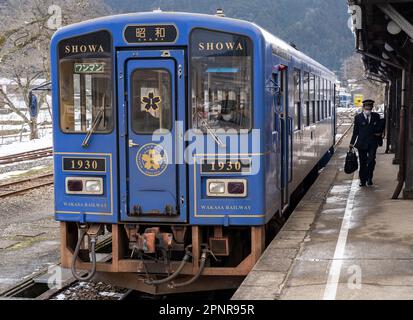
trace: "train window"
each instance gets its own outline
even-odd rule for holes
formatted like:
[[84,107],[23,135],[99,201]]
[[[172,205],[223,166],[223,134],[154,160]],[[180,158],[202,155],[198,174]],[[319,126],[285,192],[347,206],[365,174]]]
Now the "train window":
[[324,113],[326,119],[328,116],[328,81],[326,80],[324,80]]
[[306,127],[310,125],[310,116],[309,118],[310,110],[310,75],[308,72],[304,72],[303,87],[304,85],[303,92],[304,97],[303,116],[303,123]]
[[317,121],[319,121],[321,120],[320,107],[320,77],[316,76],[316,79],[315,84],[316,84],[315,88],[315,92],[316,108]]
[[113,129],[112,74],[111,41],[111,35],[106,31],[97,32],[73,38],[62,40],[59,44],[59,84],[60,106],[60,123],[62,131],[66,133],[79,133],[89,131],[93,126],[96,133],[108,133]]
[[298,69],[294,69],[293,76],[293,84],[294,106],[294,129],[296,130],[300,130],[301,128],[301,71]]
[[323,118],[323,79],[321,78],[319,78],[319,114],[320,112],[319,120],[322,120]]
[[315,109],[316,101],[316,95],[315,80],[315,76],[316,75],[312,74],[310,76],[310,97],[311,101],[310,116],[310,120],[311,124],[315,123],[316,119],[316,113]]
[[252,124],[252,42],[248,37],[229,33],[198,29],[193,30],[191,34],[191,77],[192,127],[201,129],[204,133],[210,129],[233,129],[238,130],[251,128]]
[[322,121],[325,117],[324,106],[325,108],[325,81],[322,77],[320,80],[320,101],[321,115],[321,119]]
[[155,131],[170,130],[172,121],[171,106],[172,93],[171,88],[171,76],[168,70],[162,69],[137,69],[132,73],[131,82],[132,106],[132,128],[135,133],[142,134],[153,134]]
[[331,83],[328,81],[326,81],[326,113],[327,117],[330,117],[331,113],[330,115],[330,89]]
[[329,82],[329,117],[333,116],[332,115],[332,101],[334,98],[333,86],[332,82]]

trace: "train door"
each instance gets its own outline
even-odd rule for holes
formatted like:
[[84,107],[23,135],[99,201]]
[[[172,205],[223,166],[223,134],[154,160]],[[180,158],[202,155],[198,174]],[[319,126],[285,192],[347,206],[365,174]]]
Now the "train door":
[[288,69],[283,66],[280,70],[279,74],[280,90],[278,101],[279,106],[277,108],[280,112],[279,117],[280,115],[281,149],[281,199],[282,209],[285,209],[289,204],[289,193],[288,186],[290,178],[290,168],[291,166],[289,153],[290,151],[290,147],[291,125],[289,119],[288,103],[287,99],[288,95]]
[[121,212],[122,220],[133,221],[154,221],[183,222],[187,221],[186,202],[186,168],[183,162],[177,161],[179,153],[183,153],[183,149],[179,145],[182,132],[180,123],[184,123],[185,113],[185,78],[182,74],[183,58],[183,51],[171,51],[166,56],[155,57],[161,52],[143,51],[138,53],[139,59],[123,59],[125,72],[124,87],[126,95],[125,112],[126,116],[125,141],[125,165],[124,172],[127,179],[124,185],[126,207]]

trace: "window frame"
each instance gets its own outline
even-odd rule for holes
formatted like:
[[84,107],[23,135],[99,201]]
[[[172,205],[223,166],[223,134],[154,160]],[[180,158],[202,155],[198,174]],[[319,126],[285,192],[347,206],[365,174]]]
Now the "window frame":
[[328,117],[328,80],[326,79],[324,79],[324,109],[325,119],[329,118]]
[[305,113],[304,126],[306,127],[310,126],[310,105],[311,101],[310,92],[310,74],[308,71],[304,71],[303,74],[303,102],[304,100],[303,106],[305,109]]
[[325,118],[325,79],[322,77],[320,77],[320,120],[324,120]]
[[[293,93],[292,93],[294,108],[294,113],[293,117],[294,121],[294,131],[298,131],[302,130],[302,112],[301,107],[302,109],[301,101],[302,95],[301,90],[302,92],[302,86],[301,82],[302,78],[302,70],[298,68],[294,67],[293,70],[292,75],[293,89],[292,87]],[[298,92],[298,100],[296,100],[296,98],[297,90]],[[298,75],[298,79],[296,79],[296,75]],[[298,90],[297,89],[297,83],[298,85]],[[298,80],[298,84],[297,81],[296,80]],[[298,107],[297,105],[298,102]]]
[[316,110],[316,122],[317,122],[321,121],[320,104],[320,76],[316,75],[315,78],[315,92]]
[[[312,125],[316,123],[316,76],[314,73],[310,73],[310,93],[309,91],[310,96],[310,100],[312,112],[312,115],[310,121],[310,125]],[[311,89],[313,90],[313,94],[311,94]],[[313,85],[311,88],[311,84]]]

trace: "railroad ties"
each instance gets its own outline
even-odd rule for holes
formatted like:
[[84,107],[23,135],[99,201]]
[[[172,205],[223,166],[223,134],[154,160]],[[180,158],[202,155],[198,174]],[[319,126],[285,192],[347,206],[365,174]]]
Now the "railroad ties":
[[20,194],[30,190],[53,184],[53,175],[52,173],[46,174],[25,179],[7,183],[0,185],[0,198],[4,198],[10,196]]
[[5,156],[0,157],[0,165],[2,165],[20,162],[31,160],[34,160],[42,158],[49,157],[53,155],[53,149],[50,147],[46,148],[44,148],[31,151],[24,152]]

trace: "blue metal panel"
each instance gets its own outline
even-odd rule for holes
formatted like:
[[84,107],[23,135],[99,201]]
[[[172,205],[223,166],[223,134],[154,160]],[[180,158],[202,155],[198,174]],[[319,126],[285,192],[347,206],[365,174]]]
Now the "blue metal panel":
[[[114,206],[116,203],[116,185],[114,182],[114,161],[112,153],[84,152],[55,152],[54,170],[55,172],[55,207],[56,219],[60,221],[98,222],[117,222],[117,211]],[[103,179],[104,190],[103,195],[96,196],[90,195],[74,195],[66,193],[65,181],[67,177],[79,178],[80,177],[98,177]],[[68,157],[72,159],[81,158],[100,159],[104,159],[105,163],[105,172],[83,172],[64,170],[63,165],[63,157]]]

